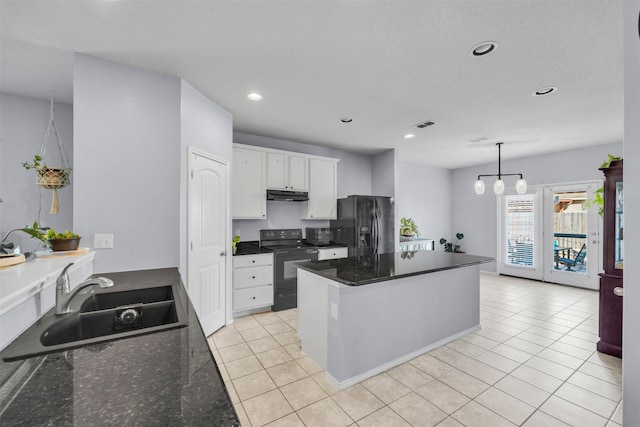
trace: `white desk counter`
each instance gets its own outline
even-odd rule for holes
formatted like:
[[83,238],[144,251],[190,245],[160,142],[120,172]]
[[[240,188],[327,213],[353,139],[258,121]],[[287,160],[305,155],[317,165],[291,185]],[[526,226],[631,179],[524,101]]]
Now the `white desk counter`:
[[55,304],[55,282],[57,277],[68,263],[75,263],[68,271],[72,288],[93,274],[93,262],[96,252],[88,250],[83,250],[69,254],[43,255],[34,260],[6,268],[0,272],[0,350],[35,322]]

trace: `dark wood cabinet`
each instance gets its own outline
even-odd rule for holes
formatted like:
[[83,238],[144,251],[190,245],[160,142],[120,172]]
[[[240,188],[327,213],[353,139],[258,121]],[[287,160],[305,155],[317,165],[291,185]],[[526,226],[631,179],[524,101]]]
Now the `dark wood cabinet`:
[[612,162],[608,168],[599,169],[605,174],[604,193],[603,267],[605,271],[600,274],[599,317],[599,332],[600,340],[597,345],[597,351],[618,357],[622,357],[623,277],[624,257],[623,233],[624,227],[623,204],[623,160]]

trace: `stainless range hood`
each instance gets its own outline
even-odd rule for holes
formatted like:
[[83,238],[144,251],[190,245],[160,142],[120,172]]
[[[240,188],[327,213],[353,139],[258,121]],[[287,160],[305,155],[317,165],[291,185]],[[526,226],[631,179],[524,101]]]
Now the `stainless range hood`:
[[267,200],[280,201],[305,201],[309,200],[308,192],[300,191],[274,190],[268,189],[266,196]]

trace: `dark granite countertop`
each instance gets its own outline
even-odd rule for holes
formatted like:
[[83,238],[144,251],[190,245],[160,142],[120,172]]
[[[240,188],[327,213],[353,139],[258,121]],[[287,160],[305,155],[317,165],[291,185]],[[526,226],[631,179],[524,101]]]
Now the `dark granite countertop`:
[[261,248],[258,241],[248,241],[244,242],[238,242],[236,252],[234,256],[239,255],[237,256],[244,255],[254,255],[268,253],[273,253],[272,249],[265,248]]
[[457,253],[434,251],[414,251],[405,252],[353,257],[331,260],[306,262],[297,264],[298,267],[332,280],[351,286],[359,286],[411,276],[491,262],[495,261],[495,258]]
[[199,425],[236,426],[240,424],[193,308],[187,297],[177,268],[140,271],[100,274],[114,280],[117,286],[127,287],[132,285],[180,283],[182,298],[186,303],[189,323],[186,327],[148,334],[12,362],[0,361],[0,426],[32,426],[36,425],[59,426],[84,425],[188,426]]

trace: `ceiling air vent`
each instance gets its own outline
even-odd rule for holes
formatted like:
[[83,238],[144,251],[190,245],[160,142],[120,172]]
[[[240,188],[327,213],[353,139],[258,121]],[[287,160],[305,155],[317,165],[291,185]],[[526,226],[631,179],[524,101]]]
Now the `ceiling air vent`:
[[435,124],[435,122],[431,121],[426,121],[424,122],[419,123],[415,125],[414,126],[414,127],[419,128],[425,128],[431,126]]

